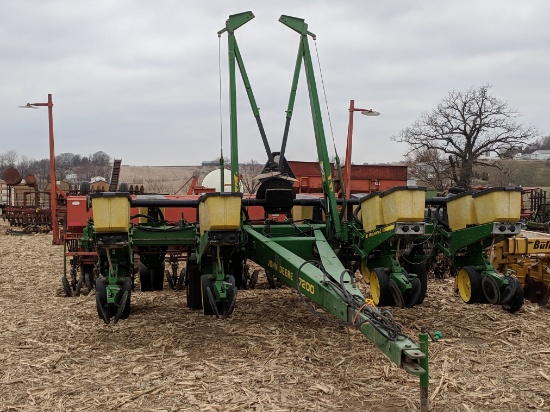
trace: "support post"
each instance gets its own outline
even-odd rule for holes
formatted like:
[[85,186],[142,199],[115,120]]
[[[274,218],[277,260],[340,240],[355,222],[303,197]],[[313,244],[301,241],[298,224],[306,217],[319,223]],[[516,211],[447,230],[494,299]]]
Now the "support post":
[[420,346],[420,350],[424,353],[425,357],[422,359],[420,359],[420,365],[425,371],[420,377],[420,412],[428,412],[429,408],[429,399],[428,394],[429,388],[428,349],[428,333],[423,329],[419,336]]
[[49,138],[50,160],[50,184],[51,208],[52,230],[53,237],[52,244],[58,245],[63,243],[62,239],[60,239],[58,218],[57,211],[57,186],[55,162],[54,138],[53,129],[53,107],[52,94],[48,94],[48,100],[47,104],[48,110]]

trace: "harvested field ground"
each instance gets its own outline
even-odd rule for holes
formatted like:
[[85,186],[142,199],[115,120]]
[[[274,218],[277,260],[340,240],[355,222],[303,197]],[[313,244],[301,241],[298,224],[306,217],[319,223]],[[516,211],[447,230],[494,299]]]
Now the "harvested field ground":
[[[51,246],[51,235],[5,235],[5,225],[0,227],[0,411],[92,411],[115,410],[140,411],[406,411],[419,409],[419,380],[394,366],[357,331],[328,323],[312,314],[294,291],[288,288],[269,290],[264,276],[254,290],[240,291],[235,314],[228,320],[218,320],[187,309],[184,293],[167,290],[151,293],[135,292],[132,296],[132,314],[128,320],[106,326],[97,316],[94,294],[71,298],[62,297],[60,280],[63,268],[63,246]],[[494,306],[464,304],[452,292],[452,280],[431,280],[425,303],[410,310],[392,310],[395,317],[415,338],[421,325],[444,334],[444,339],[430,344],[431,411],[550,411],[550,309],[526,303],[518,314],[511,315]]]

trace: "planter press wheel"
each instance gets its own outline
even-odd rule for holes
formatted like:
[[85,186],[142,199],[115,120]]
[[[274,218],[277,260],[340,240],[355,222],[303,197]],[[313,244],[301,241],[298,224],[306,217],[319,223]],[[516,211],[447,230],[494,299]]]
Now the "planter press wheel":
[[496,304],[500,303],[501,299],[500,289],[495,279],[491,275],[486,275],[481,279],[482,288],[484,296],[487,301],[492,304]]
[[222,318],[226,318],[230,316],[233,312],[235,307],[237,295],[237,290],[235,279],[231,274],[227,279],[227,283],[230,283],[227,293],[227,299],[221,302],[218,306],[218,310]]
[[[172,275],[169,270],[165,270],[165,276],[168,284],[170,288],[170,289],[175,290],[175,286],[174,281]],[[177,282],[176,283],[177,285]]]
[[415,273],[417,276],[420,283],[420,292],[417,300],[415,304],[422,304],[425,298],[427,293],[428,277],[428,269],[425,264],[418,264],[414,266],[414,271],[410,271],[410,273]]
[[543,306],[547,304],[550,299],[550,290],[548,286],[544,282],[540,281],[536,281],[527,287],[527,299],[534,303],[538,304],[539,306]]
[[124,295],[127,294],[127,297],[124,303],[123,309],[121,314],[120,319],[126,319],[129,317],[130,313],[131,298],[132,288],[132,281],[131,277],[125,277],[124,280],[122,287],[122,295],[123,297],[121,299],[120,304],[122,304],[124,299]]
[[469,304],[478,303],[483,299],[483,292],[480,273],[472,266],[465,266],[460,268],[457,275],[457,283],[459,295],[464,302]]
[[506,278],[508,282],[508,284],[503,287],[501,291],[501,298],[500,303],[504,305],[505,304],[506,304],[512,299],[515,294],[518,285],[519,284],[514,281],[514,279],[518,279],[514,276],[510,276]]
[[524,292],[523,287],[520,281],[514,276],[510,276],[509,281],[515,284],[515,292],[511,298],[508,302],[501,304],[504,310],[510,313],[514,313],[518,311],[522,307],[524,299]]
[[66,297],[71,297],[73,296],[71,287],[69,281],[65,275],[63,275],[61,279],[61,281],[64,293]]
[[93,269],[93,265],[83,265],[82,268],[84,275],[84,283],[88,289],[88,294],[93,288],[94,283],[95,285],[95,281]]
[[99,318],[103,320],[106,324],[110,323],[110,319],[112,315],[110,310],[107,306],[107,298],[106,285],[102,279],[98,278],[96,281],[96,307]]
[[255,270],[254,270],[249,280],[249,282],[247,286],[248,289],[254,289],[257,283],[259,276],[260,271],[261,270],[257,269]]
[[265,269],[265,273],[268,284],[271,289],[275,289],[282,286],[282,282],[269,271]]
[[191,309],[199,310],[203,308],[201,284],[202,282],[199,266],[197,265],[196,260],[188,260],[186,267],[186,272],[184,277],[183,271],[179,278],[186,278],[186,286],[187,306]]
[[227,291],[227,299],[222,301],[216,302],[213,292],[213,282],[208,275],[202,275],[200,278],[202,295],[203,313],[210,316],[215,315],[218,319],[219,317],[226,318],[228,317],[233,313],[235,306],[237,295],[237,289],[235,285],[235,279],[231,274],[225,282],[230,284]]
[[385,271],[383,268],[376,268],[370,271],[370,276],[369,280],[372,298],[376,306],[390,306],[394,304],[394,300],[391,292],[389,275]]
[[174,289],[177,291],[179,291],[183,289],[184,284],[188,283],[187,282],[185,273],[187,269],[185,268],[186,269],[182,269],[179,275]]
[[420,281],[420,294],[414,305],[419,305],[423,303],[425,298],[428,291],[428,261],[427,257],[423,262],[416,263],[409,261],[410,257],[405,255],[403,262],[400,262],[402,267],[409,273],[413,273],[417,276]]
[[405,302],[404,297],[401,292],[397,284],[394,280],[390,278],[389,281],[389,286],[391,295],[396,305],[400,308],[404,308],[405,306]]
[[403,294],[403,298],[404,302],[406,308],[411,308],[416,305],[421,297],[422,291],[422,287],[421,280],[417,277],[408,278],[412,287]]
[[219,314],[217,310],[217,306],[212,292],[213,282],[208,275],[201,275],[200,278],[202,305],[204,315],[210,316],[214,315],[219,318]]

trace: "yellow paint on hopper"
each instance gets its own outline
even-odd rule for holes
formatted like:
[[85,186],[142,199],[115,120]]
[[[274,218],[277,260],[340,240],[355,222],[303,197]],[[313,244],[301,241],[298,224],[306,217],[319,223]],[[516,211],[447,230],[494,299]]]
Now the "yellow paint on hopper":
[[474,200],[472,196],[472,192],[464,192],[462,193],[448,198],[446,203],[449,226],[451,230],[456,230],[463,229],[470,225],[474,225],[478,224],[477,217],[475,210]]
[[205,231],[212,230],[240,230],[241,203],[242,193],[208,193],[199,198],[199,223],[201,236]]
[[390,224],[394,222],[414,222],[424,220],[425,200],[425,189],[417,187],[395,187],[380,194],[382,214],[383,214],[383,224]]
[[94,222],[94,230],[97,232],[128,232],[130,221],[130,199],[127,194],[121,195],[117,193],[107,192],[91,195],[92,205],[92,211]]
[[475,209],[478,223],[483,224],[493,222],[514,222],[520,220],[521,208],[521,188],[489,188],[473,194],[475,205]]

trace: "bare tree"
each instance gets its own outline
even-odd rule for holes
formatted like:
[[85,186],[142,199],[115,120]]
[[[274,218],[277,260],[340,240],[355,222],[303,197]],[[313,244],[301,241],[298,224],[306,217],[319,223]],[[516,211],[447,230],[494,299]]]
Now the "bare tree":
[[242,190],[246,193],[255,193],[259,182],[253,179],[260,174],[264,166],[257,161],[252,159],[252,160],[246,162],[239,165],[240,172],[241,176],[241,180]]
[[428,150],[424,149],[420,149],[408,154],[406,159],[409,175],[414,178],[422,185],[442,191],[448,188],[451,184],[452,179],[451,168],[449,161],[443,157],[443,153],[433,149]]
[[485,85],[476,89],[472,88],[465,92],[450,91],[448,95],[432,112],[423,114],[413,125],[402,130],[397,136],[392,136],[392,140],[409,144],[410,148],[409,154],[416,152],[435,150],[444,154],[455,165],[457,173],[457,185],[467,187],[471,185],[474,164],[483,164],[481,157],[489,151],[494,153],[500,158],[508,157],[513,153],[521,150],[524,145],[532,138],[538,136],[538,132],[534,126],[525,127],[514,120],[521,116],[516,110],[509,108],[508,103],[493,97],[489,94],[490,85]]
[[0,153],[0,168],[2,169],[10,167],[15,167],[18,159],[19,157],[18,153],[14,150],[13,150],[8,151],[3,153]]

